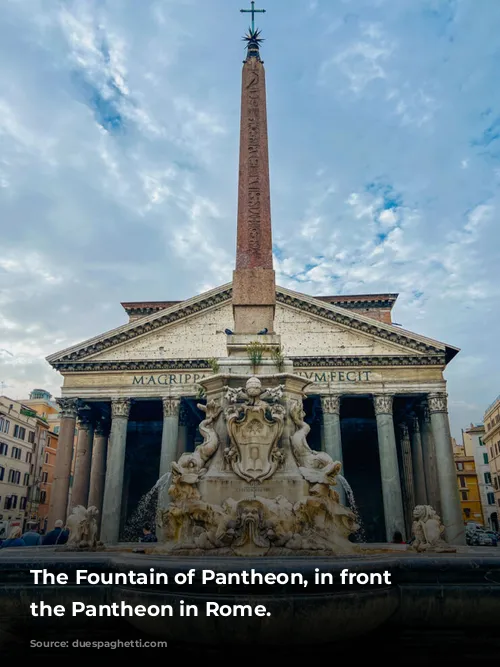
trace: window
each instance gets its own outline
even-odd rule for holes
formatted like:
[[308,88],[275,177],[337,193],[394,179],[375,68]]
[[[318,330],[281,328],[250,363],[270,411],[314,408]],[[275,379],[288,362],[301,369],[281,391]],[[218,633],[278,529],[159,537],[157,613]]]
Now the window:
[[0,432],[8,433],[9,431],[10,422],[2,416],[1,418],[0,416]]
[[490,472],[486,472],[485,474],[484,472],[484,478],[485,484],[491,484],[491,474]]
[[12,450],[11,457],[19,460],[20,458],[21,460],[21,449],[17,447],[13,447]]
[[23,484],[25,486],[29,486],[29,473],[25,473],[24,475],[24,479]]
[[492,459],[494,458],[493,451],[493,447],[490,447],[490,455]]
[[488,462],[488,455],[487,453],[483,453],[483,458],[484,464],[488,464],[489,460]]
[[491,492],[487,494],[487,500],[489,505],[494,505],[495,503],[495,498],[494,493]]
[[[12,496],[6,496],[5,498],[4,505],[4,509],[8,510],[11,509],[12,500],[11,502]],[[499,503],[500,505],[500,501],[499,499]]]
[[20,480],[20,472],[12,469],[10,471],[9,469],[8,481],[11,483],[15,484],[19,484]]
[[457,462],[456,465],[457,470],[462,471],[464,470],[464,466],[462,462]]
[[49,462],[49,455],[47,451],[45,454],[45,463],[48,464]]
[[484,446],[484,443],[482,438],[480,437],[477,439],[479,440],[479,444],[480,446]]
[[7,456],[8,452],[8,445],[5,443],[0,443],[0,455],[4,455]]
[[34,431],[30,431],[28,437],[28,441],[29,443],[34,444],[35,440],[35,433]]
[[42,490],[40,494],[40,502],[41,504],[45,504],[46,502],[46,491]]
[[2,466],[0,466],[0,480],[1,482],[4,478],[5,468]]
[[493,479],[493,485],[496,490],[498,490],[499,486],[498,488],[498,478],[496,477],[494,478]]
[[459,476],[459,482],[460,486],[465,488],[466,486],[466,481],[464,476]]
[[26,429],[17,425],[15,425],[14,432],[14,437],[24,440],[25,439]]
[[20,501],[20,509],[23,510],[26,508],[27,501],[27,497],[22,497]]
[[18,498],[17,495],[12,495],[11,498],[11,509],[15,509],[17,506],[17,502]]
[[53,430],[53,431],[55,434],[59,434],[59,426],[55,426]]
[[463,501],[467,501],[468,497],[468,492],[466,491],[461,491],[461,498]]
[[465,518],[469,519],[470,518],[470,514],[471,512],[469,508],[464,508],[464,512]]
[[47,472],[43,472],[42,475],[42,480],[41,478],[42,483],[47,483],[48,479],[48,474]]

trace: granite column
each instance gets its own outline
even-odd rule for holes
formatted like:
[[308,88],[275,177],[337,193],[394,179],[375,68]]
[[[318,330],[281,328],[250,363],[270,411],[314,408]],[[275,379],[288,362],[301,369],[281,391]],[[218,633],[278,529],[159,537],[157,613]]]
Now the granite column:
[[437,392],[428,395],[429,408],[432,430],[435,446],[437,466],[437,473],[441,503],[441,518],[445,527],[445,535],[447,543],[455,545],[465,545],[465,532],[457,483],[457,478],[451,438],[447,407],[447,394],[443,392]]
[[399,531],[405,537],[405,526],[402,495],[392,408],[393,404],[393,395],[377,395],[373,397],[377,425],[383,499],[386,533],[386,538],[388,542],[392,541],[395,532]]
[[89,507],[93,506],[97,508],[98,512],[98,526],[100,527],[102,520],[102,510],[104,491],[106,464],[106,460],[108,433],[108,425],[102,420],[96,424],[94,431],[94,436],[90,480],[90,487],[88,503]]
[[104,492],[101,531],[101,540],[108,544],[117,544],[119,537],[123,486],[128,419],[130,411],[131,398],[117,398],[112,400],[112,418],[109,448]]
[[411,534],[413,510],[415,506],[414,475],[412,461],[412,456],[409,432],[407,424],[404,423],[400,425],[401,431],[401,452],[403,476],[403,503],[406,523],[407,535]]
[[[338,461],[343,464],[340,418],[340,395],[326,395],[321,397],[323,419],[322,438],[322,449],[331,457],[333,461]],[[335,489],[339,495],[340,504],[345,505],[346,501],[346,495],[344,487],[339,483]],[[344,471],[342,470],[342,476]]]
[[93,428],[91,421],[90,408],[85,407],[79,414],[78,427],[78,434],[73,482],[70,505],[72,509],[78,506],[83,506],[87,509],[90,478],[92,448]]
[[412,461],[414,478],[415,500],[416,505],[427,505],[428,501],[425,474],[422,442],[418,418],[415,416],[411,418],[411,443]]
[[73,451],[78,403],[78,399],[66,398],[56,399],[61,411],[61,419],[53,482],[51,494],[48,518],[48,529],[53,530],[55,521],[59,520],[66,521],[66,517]]

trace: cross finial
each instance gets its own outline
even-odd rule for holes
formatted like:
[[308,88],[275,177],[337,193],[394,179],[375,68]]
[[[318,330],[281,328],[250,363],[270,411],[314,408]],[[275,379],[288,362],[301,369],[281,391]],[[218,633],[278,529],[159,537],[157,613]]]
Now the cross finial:
[[251,2],[251,9],[240,9],[241,14],[242,13],[251,13],[252,17],[251,19],[252,21],[252,32],[255,32],[255,25],[254,20],[256,12],[257,13],[264,13],[267,11],[264,9],[255,9],[255,1],[253,0]]

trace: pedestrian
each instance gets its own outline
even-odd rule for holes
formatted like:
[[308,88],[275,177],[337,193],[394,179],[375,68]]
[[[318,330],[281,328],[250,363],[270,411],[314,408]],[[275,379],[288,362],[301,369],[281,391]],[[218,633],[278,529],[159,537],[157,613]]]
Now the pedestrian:
[[143,527],[143,537],[141,538],[141,542],[157,542],[157,538],[151,531],[151,525],[147,522]]
[[14,527],[11,532],[8,539],[4,540],[0,546],[0,549],[11,547],[16,547],[25,546],[25,542],[22,538],[22,532],[20,527]]
[[28,524],[26,532],[21,536],[24,541],[26,546],[38,546],[42,543],[40,535],[36,528],[37,528],[36,524]]
[[54,529],[48,532],[44,537],[42,545],[55,545],[64,544],[67,542],[69,535],[69,531],[63,529],[63,520],[57,520],[54,525]]

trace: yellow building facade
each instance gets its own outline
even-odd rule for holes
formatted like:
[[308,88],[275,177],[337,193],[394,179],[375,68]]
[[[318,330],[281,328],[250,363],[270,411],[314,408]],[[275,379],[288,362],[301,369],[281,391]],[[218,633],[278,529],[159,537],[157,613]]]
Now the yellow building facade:
[[500,396],[498,396],[494,402],[488,407],[484,415],[484,424],[485,432],[483,440],[488,452],[491,472],[496,504],[497,508],[500,508]]
[[458,445],[454,440],[454,455],[457,478],[457,482],[464,523],[471,521],[484,525],[484,519],[477,473],[476,469],[474,456],[467,455],[464,445]]

